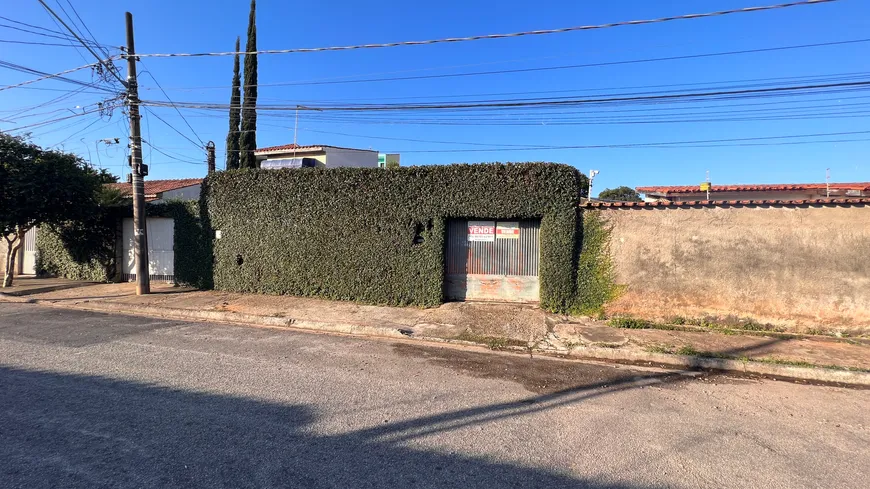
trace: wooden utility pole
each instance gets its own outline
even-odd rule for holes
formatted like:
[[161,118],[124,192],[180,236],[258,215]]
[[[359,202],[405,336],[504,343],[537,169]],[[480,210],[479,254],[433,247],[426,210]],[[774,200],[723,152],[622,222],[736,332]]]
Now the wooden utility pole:
[[149,261],[147,241],[144,184],[144,177],[147,173],[147,166],[143,165],[142,154],[138,91],[133,25],[133,18],[131,12],[126,12],[126,32],[127,48],[126,55],[128,68],[127,87],[127,100],[129,115],[130,133],[131,167],[133,194],[133,225],[135,266],[137,287],[136,291],[137,295],[150,294],[150,282]]
[[211,174],[215,172],[216,167],[215,148],[215,144],[213,141],[209,141],[206,145],[207,153],[207,174]]

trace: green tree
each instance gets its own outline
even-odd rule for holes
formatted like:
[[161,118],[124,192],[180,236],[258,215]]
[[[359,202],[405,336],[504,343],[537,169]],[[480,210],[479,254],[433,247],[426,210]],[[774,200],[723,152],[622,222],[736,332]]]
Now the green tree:
[[602,200],[637,202],[642,201],[639,194],[632,188],[625,186],[621,186],[614,189],[606,189],[600,192],[598,198]]
[[50,225],[85,219],[97,206],[96,197],[101,186],[99,173],[88,167],[83,160],[74,155],[57,151],[44,150],[22,138],[0,133],[0,232],[6,243],[4,287],[11,287],[18,253],[23,246],[23,239],[26,232],[40,225]]
[[385,165],[386,169],[392,169],[399,168],[400,166],[399,162],[393,159],[389,159],[391,160],[387,160]]
[[226,170],[239,168],[240,154],[240,125],[241,101],[240,58],[238,53],[240,49],[240,39],[238,36],[235,45],[234,67],[233,72],[229,119],[229,130],[226,143]]
[[[244,100],[241,113],[240,158],[239,167],[244,168],[257,168],[254,152],[256,148],[256,124],[257,82],[257,54],[245,54],[244,61]],[[257,51],[256,34],[256,0],[252,0],[250,10],[247,36],[246,53],[251,53]]]

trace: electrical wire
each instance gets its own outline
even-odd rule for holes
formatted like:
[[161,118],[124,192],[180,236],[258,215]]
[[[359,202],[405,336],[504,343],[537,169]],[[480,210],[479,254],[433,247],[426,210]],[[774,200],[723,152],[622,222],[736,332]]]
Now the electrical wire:
[[[105,58],[111,58],[111,55],[108,51],[102,44],[97,41],[95,37],[86,24],[80,16],[75,7],[70,0],[65,0],[70,7],[79,21],[81,25],[87,32],[90,36],[90,40],[92,40],[96,46],[100,48],[102,53],[107,57]],[[56,0],[59,6],[63,9],[59,1]],[[86,37],[83,34],[82,37]],[[81,29],[79,31],[81,34]],[[69,17],[69,14],[66,15]]]
[[145,111],[152,115],[169,127],[174,131],[190,142],[198,148],[202,149],[202,147],[195,141],[190,138],[158,115],[153,111],[148,109],[147,107],[143,107]]
[[[693,101],[707,99],[728,100],[750,96],[767,96],[779,94],[803,93],[809,90],[816,90],[822,93],[841,92],[833,89],[859,89],[870,86],[870,79],[862,81],[750,89],[651,95],[606,97],[558,100],[526,100],[516,99],[509,101],[488,101],[446,104],[442,103],[390,104],[359,106],[280,106],[264,105],[256,107],[258,111],[300,111],[335,112],[371,112],[470,109],[526,107],[551,107],[607,104],[633,102],[667,102],[677,100],[689,100]],[[217,109],[226,109],[237,107],[230,104],[190,102],[176,102],[169,106],[192,108]],[[164,102],[143,100],[142,106],[167,107]]]
[[551,29],[527,31],[504,34],[492,34],[438,39],[419,41],[407,41],[387,43],[311,48],[303,48],[272,50],[264,50],[245,52],[170,53],[154,54],[139,54],[138,57],[192,57],[267,54],[279,54],[350,50],[425,45],[495,39],[511,38],[562,33],[577,31],[593,30],[635,25],[653,24],[681,20],[697,19],[734,14],[766,11],[801,6],[806,6],[833,2],[839,0],[803,0],[773,5],[750,7],[695,14],[688,14],[651,19],[626,21],[595,25],[590,25]]
[[110,74],[120,82],[122,86],[126,87],[126,82],[116,73],[116,69],[113,64],[111,64],[107,61],[105,61],[83,40],[61,19],[59,15],[52,10],[45,2],[44,0],[38,0],[42,6],[64,26],[99,62],[101,64],[107,69]]
[[441,153],[464,152],[515,151],[548,150],[587,149],[664,147],[669,146],[714,143],[748,142],[778,140],[799,138],[847,135],[870,134],[870,130],[856,131],[791,135],[757,137],[678,141],[664,142],[635,143],[615,144],[587,145],[549,146],[548,147],[534,146],[522,148],[515,148],[472,149],[446,150],[395,150],[404,153]]
[[63,75],[67,74],[88,68],[92,68],[99,63],[93,63],[53,74],[49,74],[41,71],[2,61],[0,61],[0,66],[19,71],[32,74],[38,74],[43,75],[42,77],[12,85],[0,87],[0,91],[16,88],[44,80],[56,78],[71,83],[79,84],[87,87],[109,91],[109,90],[94,84],[80,81],[64,77]]
[[[200,137],[196,132],[191,125],[172,100],[166,92],[162,87],[159,82],[150,70],[146,68],[141,74],[148,74],[155,83],[164,95],[169,102],[179,115],[190,130],[203,146],[207,145]],[[144,68],[144,62],[143,65]]]

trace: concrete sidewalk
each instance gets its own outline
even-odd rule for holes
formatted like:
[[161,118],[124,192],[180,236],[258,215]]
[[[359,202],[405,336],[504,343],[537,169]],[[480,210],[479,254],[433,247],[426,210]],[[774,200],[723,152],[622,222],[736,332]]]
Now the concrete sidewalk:
[[32,276],[15,276],[11,287],[4,288],[0,288],[0,295],[4,295],[18,297],[50,292],[61,290],[95,285],[95,282],[88,282],[76,281],[60,278],[39,278]]
[[437,308],[389,307],[296,297],[201,291],[153,283],[151,296],[136,296],[134,283],[88,285],[30,294],[27,301],[51,306],[185,319],[218,321],[274,327],[287,327],[350,334],[414,338],[422,340],[482,345],[492,348],[523,351],[529,354],[547,353],[580,358],[727,370],[822,381],[870,384],[870,339],[769,333],[724,334],[710,330],[690,331],[615,328],[602,321],[548,314],[533,306],[489,303],[447,303]]

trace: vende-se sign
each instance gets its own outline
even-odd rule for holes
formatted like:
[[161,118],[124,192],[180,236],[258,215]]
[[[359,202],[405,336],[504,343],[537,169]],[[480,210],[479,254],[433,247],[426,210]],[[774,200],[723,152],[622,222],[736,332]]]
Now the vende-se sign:
[[495,221],[468,221],[468,242],[495,242]]

